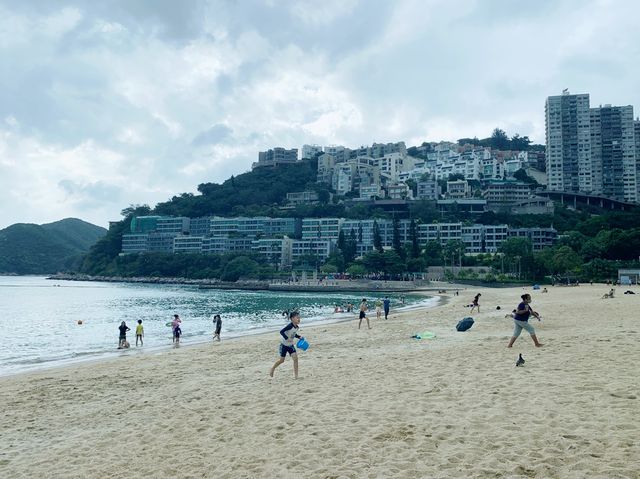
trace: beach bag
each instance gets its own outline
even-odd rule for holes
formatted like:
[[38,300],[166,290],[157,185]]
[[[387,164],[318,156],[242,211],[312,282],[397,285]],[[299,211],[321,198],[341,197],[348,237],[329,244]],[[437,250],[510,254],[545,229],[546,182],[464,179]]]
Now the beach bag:
[[474,319],[470,317],[466,317],[457,323],[456,328],[457,331],[462,332],[466,331],[471,328],[474,323]]

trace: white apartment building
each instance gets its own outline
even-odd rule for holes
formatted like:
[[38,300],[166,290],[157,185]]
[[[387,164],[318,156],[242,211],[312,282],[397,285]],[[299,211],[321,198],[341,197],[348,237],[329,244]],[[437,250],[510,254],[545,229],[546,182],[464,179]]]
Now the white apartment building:
[[409,186],[404,183],[400,183],[396,184],[387,186],[387,195],[389,199],[404,199],[413,200],[413,192]]
[[301,158],[305,159],[306,158],[314,158],[317,154],[321,154],[323,151],[323,147],[319,145],[314,145],[304,144],[302,147],[302,154]]
[[320,264],[336,249],[336,241],[331,239],[304,239],[300,240],[292,240],[291,252],[292,262],[304,256],[315,256]]
[[591,156],[591,140],[589,94],[583,94],[571,95],[565,90],[562,95],[548,97],[545,105],[546,141],[546,166],[549,190],[560,191],[592,193],[593,189],[593,178],[594,174]]
[[422,180],[417,182],[417,199],[422,200],[435,200],[439,198],[440,194],[440,187],[435,179],[431,179],[427,180]]
[[383,191],[380,184],[375,184],[367,186],[360,186],[359,191],[359,198],[365,200],[369,200],[377,198],[384,198],[385,196],[384,189]]
[[341,218],[304,218],[302,221],[302,239],[330,239],[337,240],[339,235],[341,225],[344,220]]
[[467,198],[470,194],[470,190],[468,182],[465,180],[457,180],[453,181],[447,181],[447,198]]
[[181,235],[173,238],[173,253],[201,253],[202,249],[203,237],[199,236]]
[[332,184],[332,181],[334,170],[336,163],[336,159],[332,154],[324,153],[318,157],[317,177],[316,182],[321,183]]

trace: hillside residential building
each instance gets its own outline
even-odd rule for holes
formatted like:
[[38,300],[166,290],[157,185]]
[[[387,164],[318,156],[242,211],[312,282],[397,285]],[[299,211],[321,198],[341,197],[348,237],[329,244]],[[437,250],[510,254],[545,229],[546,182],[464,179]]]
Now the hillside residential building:
[[453,181],[447,181],[447,197],[452,199],[461,198],[467,198],[470,194],[470,190],[468,182],[465,180],[457,180]]
[[440,187],[438,183],[435,179],[431,179],[427,180],[422,180],[417,182],[417,200],[435,200],[439,198],[440,194]]
[[275,167],[281,164],[290,164],[298,162],[298,151],[296,148],[292,149],[287,149],[280,147],[276,147],[263,152],[259,152],[258,161],[253,163],[252,168],[253,169],[260,167]]
[[330,239],[337,240],[340,232],[340,226],[344,220],[341,218],[304,218],[302,221],[302,239]]
[[306,144],[302,146],[301,154],[301,158],[303,159],[308,158],[313,158],[317,155],[323,153],[323,149],[322,146],[318,145],[312,145]]
[[518,203],[527,200],[531,195],[531,191],[530,186],[526,183],[517,181],[497,180],[488,181],[482,194],[487,203],[487,208],[494,210],[501,209],[509,209],[514,203]]
[[410,187],[404,183],[398,183],[400,184],[387,185],[387,195],[389,199],[413,199],[413,193]]
[[317,191],[303,191],[301,192],[291,192],[286,194],[286,197],[289,204],[295,205],[302,204],[306,204],[318,202],[319,198]]
[[533,246],[533,251],[539,251],[554,244],[557,239],[557,231],[553,228],[539,228],[533,227],[531,228],[510,228],[508,231],[508,237],[515,237],[528,238],[531,242]]
[[633,106],[616,106],[606,105],[601,107],[590,109],[591,151],[594,175],[593,180],[593,191],[597,194],[622,201],[638,202],[638,181],[637,174],[638,162],[634,134]]
[[589,94],[570,95],[566,90],[562,95],[548,97],[545,105],[546,131],[546,169],[548,177],[548,189],[556,191],[578,192],[591,193],[593,189],[593,178],[594,174],[591,156],[591,139]]

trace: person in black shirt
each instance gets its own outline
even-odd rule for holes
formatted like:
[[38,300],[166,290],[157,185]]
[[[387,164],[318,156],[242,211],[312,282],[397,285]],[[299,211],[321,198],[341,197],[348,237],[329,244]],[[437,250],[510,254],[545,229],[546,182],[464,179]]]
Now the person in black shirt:
[[119,348],[123,348],[126,342],[126,332],[130,330],[130,328],[126,325],[125,321],[122,321],[121,324],[118,329],[119,329]]
[[220,341],[220,335],[222,323],[221,316],[218,314],[216,314],[213,319],[213,322],[215,326],[215,331],[213,337],[214,340]]
[[530,335],[536,347],[541,347],[544,345],[539,342],[532,325],[528,321],[530,315],[532,315],[540,320],[539,314],[531,309],[530,305],[531,301],[531,297],[528,293],[521,296],[522,301],[515,310],[514,317],[514,333],[508,344],[508,348],[511,348],[523,329],[525,329]]

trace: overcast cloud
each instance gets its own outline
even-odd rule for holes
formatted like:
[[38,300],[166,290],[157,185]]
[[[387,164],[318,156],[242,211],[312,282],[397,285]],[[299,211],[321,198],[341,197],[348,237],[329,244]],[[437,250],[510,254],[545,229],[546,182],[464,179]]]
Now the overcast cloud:
[[299,147],[304,143],[357,145],[402,140],[409,146],[429,141],[488,136],[495,126],[544,142],[544,100],[564,89],[590,93],[592,104],[640,105],[640,28],[639,1],[387,0],[141,1],[0,1],[0,228],[19,221],[41,223],[73,216],[105,226],[131,203],[155,204],[181,192],[194,191],[200,182],[217,182],[248,170],[260,151],[274,146]]

